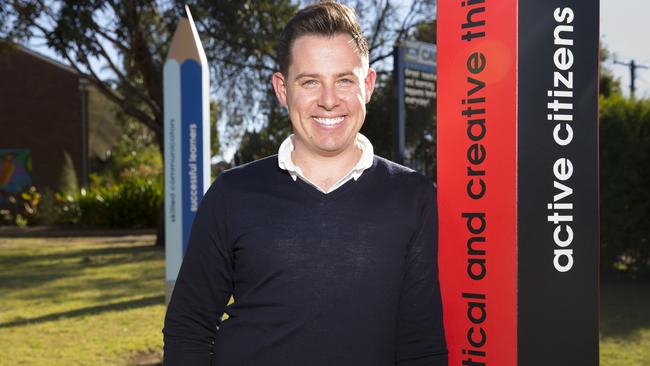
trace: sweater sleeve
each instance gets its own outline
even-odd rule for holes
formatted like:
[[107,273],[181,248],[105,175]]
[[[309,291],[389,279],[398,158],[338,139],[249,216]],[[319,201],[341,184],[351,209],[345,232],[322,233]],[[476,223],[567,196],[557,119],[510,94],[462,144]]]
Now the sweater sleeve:
[[193,223],[187,248],[167,310],[163,332],[164,336],[164,366],[192,365],[194,366],[210,366],[213,355],[213,347],[219,323],[233,289],[232,282],[232,255],[227,234],[227,211],[221,182],[217,181],[208,191],[201,202]]
[[422,213],[418,231],[410,244],[406,259],[406,271],[402,288],[398,318],[396,357],[396,365],[403,366],[436,366],[447,365],[447,352],[443,326],[442,308],[438,276],[437,247],[438,229],[436,199],[436,193],[433,185],[430,181],[426,190],[426,204]]

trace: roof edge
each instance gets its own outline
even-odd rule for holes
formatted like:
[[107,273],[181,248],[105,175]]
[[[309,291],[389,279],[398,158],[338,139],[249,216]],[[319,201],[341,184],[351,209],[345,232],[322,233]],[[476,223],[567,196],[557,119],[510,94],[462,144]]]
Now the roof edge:
[[56,60],[42,54],[36,51],[19,44],[15,44],[17,50],[21,51],[30,55],[36,58],[62,69],[82,78],[85,76],[78,72],[72,67],[64,64]]

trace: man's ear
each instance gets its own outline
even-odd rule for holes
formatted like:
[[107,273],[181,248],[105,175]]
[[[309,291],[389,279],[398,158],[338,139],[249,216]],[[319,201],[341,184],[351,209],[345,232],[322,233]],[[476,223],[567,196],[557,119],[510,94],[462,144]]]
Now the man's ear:
[[275,72],[272,77],[272,84],[277,98],[281,106],[287,107],[286,86],[286,81],[284,75],[280,72]]
[[376,72],[373,68],[369,68],[368,71],[367,75],[364,81],[365,91],[366,92],[365,97],[365,103],[368,103],[374,90],[376,77]]

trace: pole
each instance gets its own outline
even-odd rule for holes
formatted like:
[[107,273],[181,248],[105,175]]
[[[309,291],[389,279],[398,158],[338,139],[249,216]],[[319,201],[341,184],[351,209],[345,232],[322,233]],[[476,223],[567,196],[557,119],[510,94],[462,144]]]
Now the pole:
[[636,69],[648,69],[649,67],[645,65],[642,65],[636,64],[635,60],[632,59],[631,61],[626,63],[627,62],[614,61],[614,64],[618,64],[623,65],[629,67],[630,71],[630,96],[634,96],[636,89],[635,85],[636,73]]
[[394,83],[396,103],[394,131],[394,161],[400,164],[404,164],[405,134],[405,118],[406,112],[404,100],[404,71],[402,66],[403,60],[403,47],[395,47],[393,52],[394,60]]

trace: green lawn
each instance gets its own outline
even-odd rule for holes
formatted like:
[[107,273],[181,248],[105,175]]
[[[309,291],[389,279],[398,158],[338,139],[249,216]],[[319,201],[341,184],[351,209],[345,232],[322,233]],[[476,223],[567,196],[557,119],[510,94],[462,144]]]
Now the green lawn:
[[1,352],[0,365],[94,365],[131,365],[142,364],[139,360],[160,358],[162,343],[161,331],[164,312],[164,251],[152,247],[153,236],[107,238],[13,239],[0,239],[0,344]]
[[650,283],[646,282],[635,283],[615,282],[606,282],[601,285],[601,340],[600,345],[601,365],[608,366],[650,366]]
[[[31,239],[0,239],[0,365],[84,365],[157,365],[161,357],[162,339],[161,331],[164,312],[164,252],[152,246],[153,236]],[[650,366],[650,283],[621,283],[605,282],[601,288],[601,366]]]

